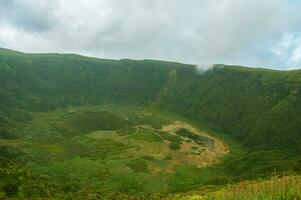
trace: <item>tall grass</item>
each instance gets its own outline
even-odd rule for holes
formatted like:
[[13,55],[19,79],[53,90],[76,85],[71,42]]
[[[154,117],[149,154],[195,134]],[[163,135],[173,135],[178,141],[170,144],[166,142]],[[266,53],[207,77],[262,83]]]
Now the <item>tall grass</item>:
[[190,195],[178,198],[183,200],[187,199],[188,200],[301,200],[301,176],[287,176],[281,178],[273,177],[272,179],[263,181],[245,181],[232,185],[226,186],[219,190],[218,191],[206,193],[205,195]]

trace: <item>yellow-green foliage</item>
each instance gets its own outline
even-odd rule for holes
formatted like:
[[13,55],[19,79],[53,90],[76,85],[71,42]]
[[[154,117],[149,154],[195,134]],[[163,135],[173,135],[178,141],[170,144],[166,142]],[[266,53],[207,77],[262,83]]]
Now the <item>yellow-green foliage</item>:
[[186,200],[258,200],[256,199],[265,200],[297,200],[301,199],[301,176],[285,176],[287,177],[277,178],[275,177],[270,180],[250,181],[246,181],[240,182],[236,184],[222,187],[220,190],[215,191],[206,193],[205,189],[185,195],[178,195],[173,199]]

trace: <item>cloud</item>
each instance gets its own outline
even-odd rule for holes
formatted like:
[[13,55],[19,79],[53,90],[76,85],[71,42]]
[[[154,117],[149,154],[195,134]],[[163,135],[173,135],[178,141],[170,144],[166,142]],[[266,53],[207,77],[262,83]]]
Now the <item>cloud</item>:
[[[178,61],[190,63],[230,63],[253,66],[257,65],[276,68],[284,68],[301,66],[300,55],[300,48],[297,44],[298,40],[294,38],[294,44],[285,49],[281,45],[287,35],[293,34],[298,35],[301,31],[301,18],[298,13],[301,8],[301,1],[271,0],[262,1],[258,0],[202,0],[189,0],[185,1],[177,0],[78,0],[14,0],[10,1],[0,0],[0,45],[4,47],[23,51],[36,52],[73,52],[92,56],[110,58],[131,58],[138,59],[149,58]],[[280,52],[290,52],[283,57]]]
[[32,31],[37,31],[37,32],[50,30],[55,24],[56,17],[54,11],[54,10],[58,3],[58,1],[56,0],[49,1],[45,0],[38,0],[40,1],[32,0],[11,0],[9,1],[5,0],[1,0],[0,3],[1,19],[11,24],[17,28]]
[[282,62],[286,63],[286,65],[291,67],[292,68],[296,68],[293,66],[296,66],[301,63],[301,33],[287,33],[289,34],[285,34],[272,50],[279,58]]
[[213,69],[215,66],[214,64],[200,64],[196,65],[196,72],[200,74],[202,74]]

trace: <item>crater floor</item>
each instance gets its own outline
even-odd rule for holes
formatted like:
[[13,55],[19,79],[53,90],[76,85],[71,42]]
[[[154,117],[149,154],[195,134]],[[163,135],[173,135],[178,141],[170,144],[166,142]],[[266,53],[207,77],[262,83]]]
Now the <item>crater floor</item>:
[[106,105],[99,106],[72,107],[45,113],[35,113],[33,119],[24,126],[18,129],[18,138],[14,140],[1,140],[0,145],[10,146],[16,150],[13,155],[14,159],[22,162],[35,173],[42,175],[51,182],[63,184],[69,187],[80,187],[91,189],[101,188],[105,192],[123,192],[127,193],[156,192],[164,192],[172,189],[173,183],[180,180],[179,173],[198,173],[201,168],[217,162],[219,158],[228,152],[228,146],[222,141],[198,129],[188,122],[173,115],[160,113],[156,110],[127,106]]

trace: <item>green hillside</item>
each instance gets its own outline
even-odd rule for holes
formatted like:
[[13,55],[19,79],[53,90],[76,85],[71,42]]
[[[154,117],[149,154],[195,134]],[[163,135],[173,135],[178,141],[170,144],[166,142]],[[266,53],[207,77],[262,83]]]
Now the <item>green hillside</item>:
[[[92,58],[69,54],[27,54],[0,48],[0,146],[1,166],[0,197],[51,197],[56,194],[75,199],[76,195],[83,195],[92,190],[103,188],[99,192],[105,196],[109,194],[132,195],[145,195],[149,193],[165,193],[185,191],[207,185],[221,185],[231,182],[270,176],[272,174],[293,174],[301,172],[301,70],[279,71],[218,64],[211,70],[204,72],[197,70],[195,65],[188,65],[179,63],[150,60],[109,60]],[[185,141],[189,139],[198,142],[191,134],[181,135],[177,134],[169,136],[160,134],[161,127],[178,120],[186,122],[226,142],[230,147],[230,153],[204,168],[178,165],[175,170],[158,172],[153,176],[147,176],[148,170],[155,169],[155,165],[168,167],[170,163],[176,163],[175,157],[156,158],[155,153],[136,155],[130,159],[117,154],[142,141],[149,145],[169,143],[171,155],[179,149],[184,151]],[[106,169],[115,167],[119,174],[114,173],[102,182],[97,181],[87,184],[96,173],[107,174]],[[95,131],[113,131],[112,137],[100,139]],[[164,177],[162,185],[155,188],[150,186],[157,184],[160,177]],[[132,174],[125,174],[118,168],[128,168]],[[52,159],[57,165],[53,167],[46,164]],[[111,160],[103,166],[103,159],[107,157]],[[142,134],[132,135],[133,131],[142,130]],[[120,157],[118,162],[112,161],[113,156]],[[70,147],[78,141],[78,147]],[[153,128],[145,128],[145,123]],[[86,166],[100,170],[94,171]],[[101,149],[104,144],[109,147]],[[126,141],[135,141],[129,143],[125,145]],[[127,188],[128,184],[134,187]],[[130,181],[121,182],[126,179]]]

